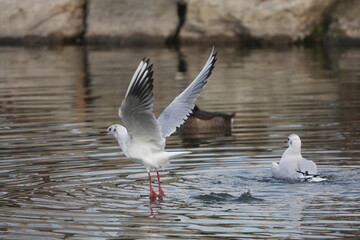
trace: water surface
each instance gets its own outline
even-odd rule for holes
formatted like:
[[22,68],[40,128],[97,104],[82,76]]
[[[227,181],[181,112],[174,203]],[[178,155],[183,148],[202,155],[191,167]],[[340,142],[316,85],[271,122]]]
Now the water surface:
[[[205,239],[281,238],[302,239],[356,238],[360,236],[360,158],[360,49],[302,49],[298,48],[282,50],[263,49],[245,50],[218,47],[218,61],[211,77],[197,103],[204,110],[236,114],[232,133],[175,134],[167,140],[167,148],[172,151],[190,150],[193,154],[176,160],[161,173],[166,196],[161,201],[149,202],[147,178],[145,168],[126,159],[112,137],[99,135],[99,131],[114,123],[121,123],[116,114],[136,65],[145,56],[150,58],[154,64],[155,92],[155,110],[156,116],[189,84],[201,69],[212,48],[187,47],[178,51],[166,48],[137,48],[103,49],[76,47],[50,48],[11,48],[1,47],[0,53],[0,239]],[[303,142],[303,156],[317,163],[321,175],[328,177],[328,182],[310,183],[272,179],[270,169],[271,162],[278,161],[285,148],[284,141],[291,132],[300,135]]]

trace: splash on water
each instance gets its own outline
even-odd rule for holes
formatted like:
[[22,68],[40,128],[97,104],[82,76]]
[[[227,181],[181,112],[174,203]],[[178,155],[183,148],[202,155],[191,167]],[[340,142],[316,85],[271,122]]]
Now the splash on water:
[[227,193],[216,193],[212,192],[209,194],[204,194],[192,197],[195,199],[203,201],[207,203],[229,202],[246,203],[251,203],[261,201],[263,201],[263,199],[257,198],[253,196],[250,192],[251,191],[246,191],[248,192],[243,193],[238,197],[232,195]]

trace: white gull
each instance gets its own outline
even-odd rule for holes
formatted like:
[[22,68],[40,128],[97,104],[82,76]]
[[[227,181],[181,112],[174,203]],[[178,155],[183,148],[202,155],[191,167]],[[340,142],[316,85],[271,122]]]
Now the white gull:
[[190,153],[188,152],[168,152],[164,151],[166,138],[176,131],[177,128],[181,126],[190,114],[195,105],[196,100],[200,94],[212,71],[217,58],[213,48],[209,58],[201,71],[191,84],[167,106],[160,116],[156,119],[153,113],[153,74],[152,65],[149,60],[142,59],[131,80],[124,98],[118,112],[124,126],[116,124],[109,127],[100,133],[113,135],[116,138],[124,154],[130,159],[143,164],[147,170],[150,187],[150,198],[153,199],[157,196],[152,187],[151,171],[155,169],[158,181],[159,196],[163,196],[164,193],[161,187],[158,169],[164,167],[168,164],[169,160]]
[[288,147],[283,154],[280,160],[279,164],[273,162],[271,166],[272,172],[274,177],[277,178],[300,179],[307,181],[316,182],[321,181],[326,179],[318,177],[317,165],[313,161],[303,158],[301,154],[301,141],[299,136],[295,134],[290,134],[286,142],[288,143]]

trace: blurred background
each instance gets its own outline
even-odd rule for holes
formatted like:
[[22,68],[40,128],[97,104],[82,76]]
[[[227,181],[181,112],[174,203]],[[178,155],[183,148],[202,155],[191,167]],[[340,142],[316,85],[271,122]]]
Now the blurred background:
[[[360,217],[360,0],[20,0],[0,0],[0,239],[74,240],[85,239],[284,239],[359,239]],[[126,158],[112,137],[98,134],[112,124],[121,123],[117,111],[136,67],[143,57],[148,57],[154,65],[154,112],[156,116],[196,77],[206,61],[214,44],[218,53],[215,68],[197,102],[199,108],[210,112],[235,113],[231,128],[182,129],[167,139],[167,150],[172,151],[192,151],[188,156],[171,161],[171,165],[161,172],[165,198],[155,202],[149,202],[146,171],[144,167]],[[270,168],[271,163],[279,161],[286,147],[284,140],[294,132],[302,138],[302,155],[317,164],[320,175],[328,181],[314,183],[273,179]]]

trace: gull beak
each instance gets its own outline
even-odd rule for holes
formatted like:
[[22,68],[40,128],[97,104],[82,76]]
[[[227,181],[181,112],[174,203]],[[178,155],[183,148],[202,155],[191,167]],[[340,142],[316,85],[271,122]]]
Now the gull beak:
[[287,144],[288,142],[288,140],[286,140],[283,142]]
[[109,131],[105,130],[100,132],[102,134],[109,134]]

